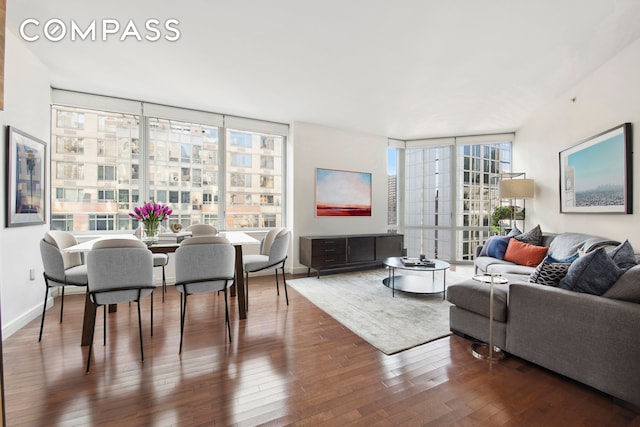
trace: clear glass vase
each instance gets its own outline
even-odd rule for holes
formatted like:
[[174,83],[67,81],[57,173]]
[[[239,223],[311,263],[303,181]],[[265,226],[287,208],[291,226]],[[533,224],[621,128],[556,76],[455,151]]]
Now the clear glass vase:
[[159,222],[155,221],[146,221],[143,225],[142,234],[143,232],[142,239],[144,241],[156,241],[158,238]]

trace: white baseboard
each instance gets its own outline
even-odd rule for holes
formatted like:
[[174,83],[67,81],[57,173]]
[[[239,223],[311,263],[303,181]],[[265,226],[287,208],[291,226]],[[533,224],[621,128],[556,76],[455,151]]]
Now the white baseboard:
[[[5,325],[2,328],[2,337],[3,341],[25,326],[36,318],[40,318],[42,314],[42,302],[36,306],[22,314],[21,316]],[[47,310],[53,307],[53,298],[51,295],[47,300]],[[37,340],[37,337],[34,338]]]

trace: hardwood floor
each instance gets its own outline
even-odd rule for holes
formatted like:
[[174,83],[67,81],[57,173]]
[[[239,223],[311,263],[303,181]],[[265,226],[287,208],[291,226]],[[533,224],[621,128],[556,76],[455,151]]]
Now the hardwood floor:
[[163,305],[160,288],[155,292],[154,337],[149,337],[149,299],[142,302],[145,361],[140,363],[136,306],[121,303],[117,313],[108,314],[107,345],[102,345],[102,311],[98,312],[91,374],[84,373],[88,347],[80,347],[84,295],[66,296],[64,322],[58,323],[59,300],[46,318],[42,343],[38,343],[39,318],[3,342],[7,426],[46,426],[109,425],[132,426],[271,425],[382,426],[399,425],[450,426],[504,425],[509,426],[640,426],[640,414],[614,403],[610,397],[512,356],[494,365],[471,357],[469,341],[454,335],[389,357],[379,352],[289,287],[290,306],[286,306],[283,292],[277,297],[273,277],[251,278],[248,319],[239,322],[235,298],[230,300],[233,343],[227,341],[222,294],[195,295],[189,298],[183,352],[179,355],[179,293],[171,286]]

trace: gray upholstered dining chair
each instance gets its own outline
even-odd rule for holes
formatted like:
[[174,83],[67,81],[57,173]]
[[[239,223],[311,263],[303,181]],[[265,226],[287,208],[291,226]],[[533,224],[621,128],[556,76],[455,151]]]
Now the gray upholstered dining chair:
[[214,236],[218,234],[218,230],[213,226],[209,224],[192,224],[187,227],[186,231],[191,232],[192,237],[203,236]]
[[[153,263],[153,267],[162,267],[162,300],[164,304],[165,298],[165,294],[167,289],[166,280],[166,275],[165,268],[168,264],[169,260],[169,255],[164,253],[152,253]],[[135,230],[134,234],[138,239],[142,239],[142,226],[140,226]],[[160,232],[164,232],[167,230],[164,226],[160,226]]]
[[[94,309],[93,324],[91,328],[91,337],[88,355],[86,372],[88,373],[90,368],[96,314],[98,306],[105,306],[105,314],[107,305],[135,301],[137,305],[141,360],[144,361],[141,318],[140,311],[140,299],[152,293],[154,289],[153,280],[153,262],[151,253],[143,242],[133,239],[105,239],[95,243],[87,255],[88,287],[88,293]],[[151,331],[153,331],[153,298],[151,298]],[[104,327],[104,341],[106,345],[106,317]]]
[[274,228],[269,231],[261,242],[260,249],[260,254],[243,255],[243,266],[245,273],[245,295],[246,301],[245,305],[248,311],[248,302],[249,274],[270,268],[275,268],[277,294],[279,294],[278,268],[282,268],[282,272],[286,301],[287,305],[289,304],[286,280],[284,268],[286,260],[291,237],[291,232],[285,228]]
[[59,287],[61,289],[60,312],[60,324],[63,319],[64,297],[65,286],[87,286],[87,269],[83,262],[82,257],[80,253],[64,253],[63,250],[78,243],[75,237],[70,233],[64,231],[52,230],[45,233],[44,237],[40,243],[40,249],[44,270],[43,274],[46,288],[43,306],[39,336],[39,342],[41,341],[46,311],[47,299],[51,288]]
[[218,291],[223,291],[225,306],[225,318],[227,326],[229,340],[231,343],[231,334],[227,290],[234,283],[235,265],[235,249],[226,238],[215,236],[198,236],[183,240],[175,253],[176,282],[175,287],[180,293],[180,330],[181,334],[179,351],[181,354],[182,348],[188,295]]

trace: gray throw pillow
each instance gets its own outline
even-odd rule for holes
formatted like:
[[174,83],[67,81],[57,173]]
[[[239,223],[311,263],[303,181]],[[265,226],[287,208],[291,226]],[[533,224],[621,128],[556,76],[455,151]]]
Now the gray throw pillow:
[[626,270],[636,265],[637,264],[635,255],[632,247],[628,240],[627,240],[613,249],[607,251],[607,252],[618,266],[619,267]]
[[526,243],[538,246],[542,244],[543,237],[540,225],[538,225],[527,232],[521,234],[514,237],[517,240]]
[[640,265],[636,265],[626,271],[610,289],[602,295],[604,297],[633,302],[640,303]]
[[514,226],[509,232],[507,235],[507,236],[514,237],[523,233],[514,225]]
[[565,277],[559,282],[558,287],[563,289],[596,295],[601,295],[608,291],[616,282],[625,271],[621,270],[602,247],[579,258],[571,264]]

